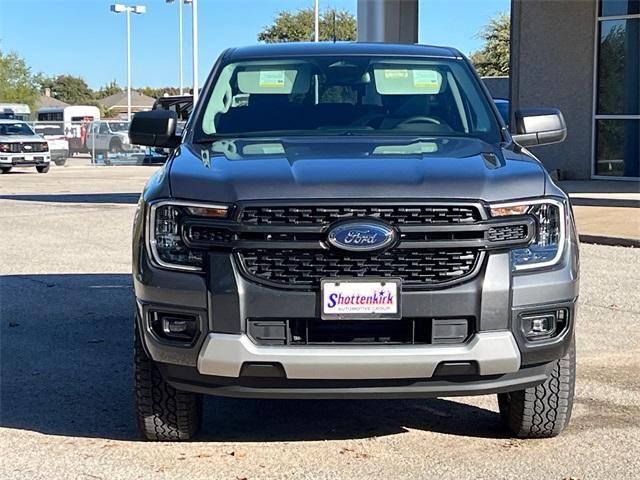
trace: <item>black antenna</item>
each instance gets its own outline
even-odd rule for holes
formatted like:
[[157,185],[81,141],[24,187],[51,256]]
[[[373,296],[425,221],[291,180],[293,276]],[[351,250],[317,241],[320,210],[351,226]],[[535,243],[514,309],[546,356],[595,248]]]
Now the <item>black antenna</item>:
[[334,8],[333,13],[333,41],[335,44],[337,40],[336,27],[336,11]]

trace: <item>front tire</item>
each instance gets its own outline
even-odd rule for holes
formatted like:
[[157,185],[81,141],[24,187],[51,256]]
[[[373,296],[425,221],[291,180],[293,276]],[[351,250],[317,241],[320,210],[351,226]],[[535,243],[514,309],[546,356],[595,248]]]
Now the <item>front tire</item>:
[[159,370],[152,360],[146,354],[142,345],[136,321],[134,352],[134,365],[136,408],[137,421],[139,430],[145,439],[155,441],[179,441],[192,439],[201,426],[202,396],[195,393],[180,391],[165,382]]
[[572,338],[569,350],[564,357],[556,361],[550,376],[543,384],[523,390],[501,394],[498,394],[498,402],[502,421],[512,434],[521,438],[545,438],[557,436],[568,426],[571,415],[574,397],[576,366],[575,339]]
[[123,148],[121,142],[117,140],[112,140],[110,143],[109,148],[109,152],[114,154],[123,152]]
[[12,169],[12,167],[2,167],[1,169],[0,167],[0,172],[1,174],[5,174],[9,173]]
[[46,173],[50,170],[50,166],[48,165],[46,166],[37,166],[36,168],[38,173]]

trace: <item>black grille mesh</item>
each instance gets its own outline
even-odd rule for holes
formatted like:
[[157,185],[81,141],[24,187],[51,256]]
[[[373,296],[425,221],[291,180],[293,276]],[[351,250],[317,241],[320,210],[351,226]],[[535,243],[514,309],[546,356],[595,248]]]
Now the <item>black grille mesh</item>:
[[397,249],[369,255],[352,255],[329,251],[300,251],[289,249],[256,249],[239,252],[239,258],[248,274],[255,279],[294,288],[318,289],[322,278],[331,277],[400,277],[403,281],[403,285],[436,285],[458,280],[472,273],[480,255],[478,249],[442,249],[407,251]]
[[481,219],[477,208],[470,206],[423,206],[310,206],[255,207],[249,206],[244,208],[240,216],[241,222],[252,225],[325,225],[341,219],[364,217],[380,219],[395,225],[459,224],[464,223],[471,223]]
[[508,226],[491,227],[487,232],[487,238],[493,242],[515,240],[521,240],[527,238],[527,225],[510,225]]
[[10,151],[13,153],[40,153],[48,151],[48,146],[47,142],[16,142],[10,144]]

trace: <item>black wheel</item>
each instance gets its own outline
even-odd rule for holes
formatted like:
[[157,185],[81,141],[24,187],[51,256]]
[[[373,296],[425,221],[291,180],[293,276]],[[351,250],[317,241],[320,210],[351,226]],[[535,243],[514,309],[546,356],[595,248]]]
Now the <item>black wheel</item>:
[[49,171],[50,167],[49,165],[45,166],[36,166],[37,172],[40,173],[46,173]]
[[564,357],[556,361],[550,376],[543,384],[523,390],[497,395],[501,417],[504,424],[515,436],[522,438],[542,438],[558,436],[568,425],[571,415],[574,396],[576,364],[575,339],[571,339],[570,349]]
[[160,372],[154,363],[146,354],[142,346],[136,322],[134,353],[134,369],[137,423],[142,436],[148,440],[159,441],[179,441],[192,439],[200,427],[202,407],[202,395],[194,393],[177,390],[165,382]]
[[66,158],[62,159],[58,159],[54,160],[56,166],[64,166],[66,164],[67,160]]
[[12,167],[1,167],[0,169],[0,173],[3,174],[9,173],[11,171]]
[[109,148],[109,152],[112,153],[119,153],[123,151],[122,145],[120,141],[115,139],[110,142]]

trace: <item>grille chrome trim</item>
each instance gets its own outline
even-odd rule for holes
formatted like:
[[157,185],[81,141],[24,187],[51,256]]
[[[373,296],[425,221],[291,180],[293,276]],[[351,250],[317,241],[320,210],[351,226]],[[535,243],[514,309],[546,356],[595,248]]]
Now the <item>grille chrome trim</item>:
[[[192,248],[208,248],[212,247],[231,248],[279,248],[302,249],[327,249],[326,234],[329,227],[313,226],[281,226],[277,227],[261,226],[248,226],[229,221],[190,219],[183,222],[182,235],[186,244]],[[399,231],[399,242],[395,248],[404,249],[450,248],[503,248],[507,246],[526,246],[532,241],[535,231],[535,221],[529,215],[521,218],[511,219],[487,220],[468,225],[435,225],[394,227]],[[490,234],[492,230],[513,228],[523,227],[521,237],[504,235],[500,239],[498,233]]]

